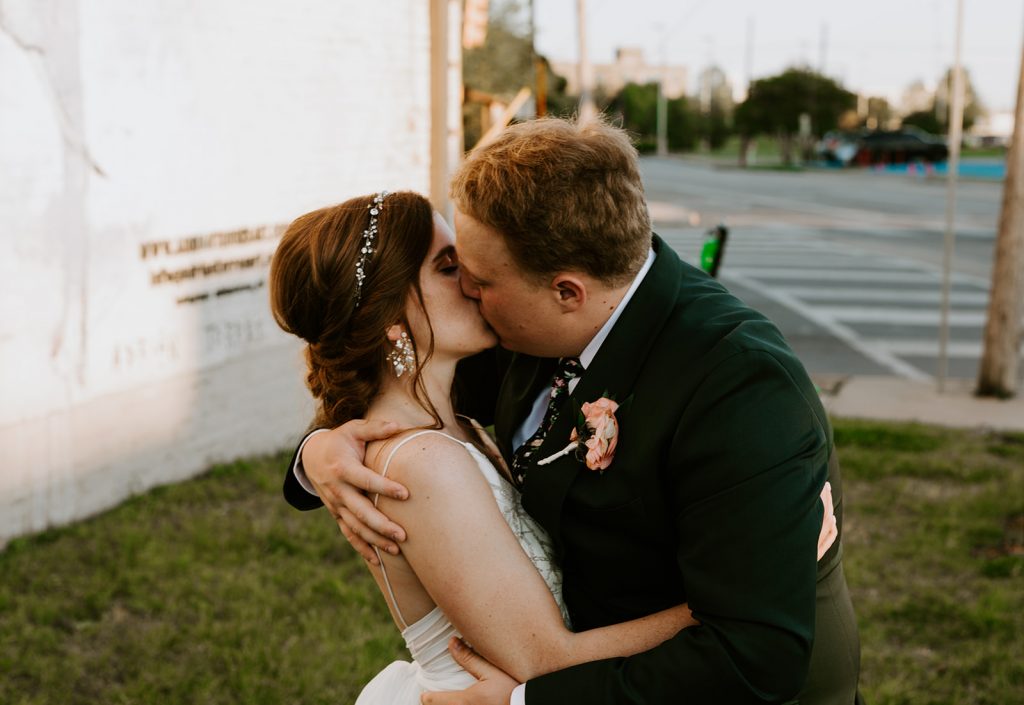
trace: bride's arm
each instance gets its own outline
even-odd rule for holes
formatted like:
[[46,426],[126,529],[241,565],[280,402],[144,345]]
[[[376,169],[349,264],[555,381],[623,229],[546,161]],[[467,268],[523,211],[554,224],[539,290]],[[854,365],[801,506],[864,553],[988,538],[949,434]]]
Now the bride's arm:
[[521,682],[541,674],[588,661],[643,652],[663,642],[683,628],[696,623],[684,605],[637,620],[577,634],[565,628],[561,614],[546,584],[521,548],[498,509],[490,489],[472,457],[462,447],[431,433],[403,446],[392,460],[388,476],[409,488],[409,499],[401,502],[380,497],[380,509],[408,531],[402,552],[421,583],[469,643],[484,657]]

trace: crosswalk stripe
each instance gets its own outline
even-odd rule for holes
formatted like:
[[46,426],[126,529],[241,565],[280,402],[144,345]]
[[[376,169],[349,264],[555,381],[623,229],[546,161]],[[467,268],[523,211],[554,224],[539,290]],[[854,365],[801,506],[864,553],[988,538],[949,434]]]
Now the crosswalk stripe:
[[[833,281],[862,281],[868,283],[890,283],[894,282],[917,283],[935,283],[940,280],[937,272],[917,271],[913,272],[903,271],[881,271],[873,269],[820,269],[814,272],[797,268],[743,268],[729,269],[745,277],[762,280],[767,279],[782,280],[819,279]],[[974,278],[955,274],[952,280],[967,283],[974,283]],[[813,277],[807,276],[813,273]]]
[[[940,311],[884,307],[831,307],[810,305],[810,308],[820,315],[848,323],[879,323],[909,325],[940,325]],[[950,311],[948,320],[951,326],[984,326],[986,319],[986,312],[962,311]]]
[[[784,286],[778,288],[784,292],[813,304],[819,302],[887,302],[928,303],[941,304],[941,293],[938,289],[932,290],[883,289],[825,288],[790,286]],[[952,292],[951,302],[954,307],[958,305],[986,305],[988,301],[988,293],[956,290]]]
[[[867,339],[867,343],[899,356],[924,357],[939,357],[939,344],[937,340],[918,340],[885,339],[877,340]],[[980,358],[983,351],[981,342],[955,341],[949,341],[947,348],[948,356],[954,358]]]
[[735,281],[745,287],[755,290],[761,295],[782,305],[816,324],[850,347],[898,376],[913,380],[924,381],[932,381],[932,376],[922,371],[881,347],[870,345],[854,331],[840,321],[818,314],[815,310],[798,299],[737,272],[723,273],[725,279]]
[[747,256],[744,252],[743,256],[727,257],[723,266],[742,269],[753,268],[788,268],[804,270],[823,269],[844,269],[898,271],[906,271],[921,272],[920,268],[897,262],[873,261],[850,257],[844,258],[825,258],[815,255],[809,255],[798,257],[777,257],[770,255]]

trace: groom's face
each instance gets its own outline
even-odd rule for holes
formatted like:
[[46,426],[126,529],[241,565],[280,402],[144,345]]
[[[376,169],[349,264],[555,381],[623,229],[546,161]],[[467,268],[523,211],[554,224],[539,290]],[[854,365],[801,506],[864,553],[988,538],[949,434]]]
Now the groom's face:
[[502,346],[507,349],[541,357],[558,357],[564,355],[565,335],[560,335],[561,311],[557,305],[557,293],[534,278],[525,276],[513,259],[501,235],[494,229],[457,210],[455,211],[456,249],[459,260],[461,286],[465,295],[478,301],[480,312],[497,335]]

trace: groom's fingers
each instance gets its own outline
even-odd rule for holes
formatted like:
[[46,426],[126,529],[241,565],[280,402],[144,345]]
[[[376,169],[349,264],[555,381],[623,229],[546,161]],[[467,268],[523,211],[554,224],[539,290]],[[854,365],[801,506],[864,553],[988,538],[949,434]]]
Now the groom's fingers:
[[449,651],[457,662],[468,672],[479,680],[489,679],[499,677],[508,677],[505,673],[480,656],[460,639],[453,637],[449,642]]
[[349,422],[352,428],[352,433],[354,437],[364,442],[367,442],[387,439],[405,429],[395,422],[380,420],[355,419]]
[[378,510],[371,500],[366,496],[350,487],[341,490],[341,500],[340,505],[348,509],[355,519],[355,523],[350,523],[350,527],[358,531],[361,536],[370,543],[384,549],[383,542],[396,541],[403,541],[407,538],[403,529]]
[[353,546],[363,557],[375,562],[368,557],[374,555],[372,545],[393,555],[397,555],[399,551],[397,544],[369,529],[361,522],[346,508],[341,508],[338,515],[339,525],[343,522],[351,533],[367,545],[365,552],[353,542]]
[[824,504],[826,516],[834,514],[834,505],[830,482],[826,482],[821,495]]
[[[403,485],[381,476],[368,468],[356,474],[352,474],[353,485],[370,494],[378,494],[395,499],[403,500],[408,498],[408,489]],[[360,468],[365,467],[360,464]]]
[[421,705],[458,705],[461,701],[462,695],[462,691],[437,691],[433,692],[426,692],[421,695]]
[[819,561],[833,544],[838,536],[838,532],[837,521],[834,512],[834,507],[830,483],[826,481],[820,497],[823,504],[823,522],[821,531],[819,537],[817,551],[817,558]]
[[494,666],[457,638],[449,640],[449,650],[457,663],[479,680],[476,684],[462,691],[424,693],[421,697],[421,705],[505,705],[510,702],[511,696],[518,683],[500,669]]
[[371,546],[361,539],[340,517],[336,516],[335,519],[343,535],[353,548],[368,562],[374,565],[380,565],[380,561],[373,550]]
[[356,446],[349,446],[350,454],[342,454],[337,459],[340,469],[340,475],[345,482],[361,489],[369,494],[378,494],[401,500],[408,498],[408,491],[403,485],[385,478],[364,465],[364,452],[367,443],[387,439],[407,429],[393,422],[360,419],[350,421],[340,428],[344,430],[346,438],[354,442]]

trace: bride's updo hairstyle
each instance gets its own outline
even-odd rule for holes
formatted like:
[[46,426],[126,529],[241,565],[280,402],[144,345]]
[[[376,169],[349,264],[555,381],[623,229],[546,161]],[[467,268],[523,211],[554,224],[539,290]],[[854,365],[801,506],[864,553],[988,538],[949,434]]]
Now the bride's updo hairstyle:
[[[335,427],[355,418],[363,418],[391,368],[386,356],[393,347],[385,333],[392,324],[402,323],[416,349],[405,313],[411,291],[424,308],[419,276],[433,239],[433,210],[428,200],[412,191],[386,194],[376,217],[377,230],[370,253],[363,266],[365,277],[359,288],[357,270],[375,195],[363,196],[305,214],[289,225],[273,257],[270,274],[270,297],[274,319],[283,330],[307,341],[308,387],[319,403],[315,424],[321,427]],[[413,388],[420,403],[439,423],[439,417],[427,399],[417,368],[413,373]],[[423,341],[428,349],[423,362],[431,356],[432,341]]]

